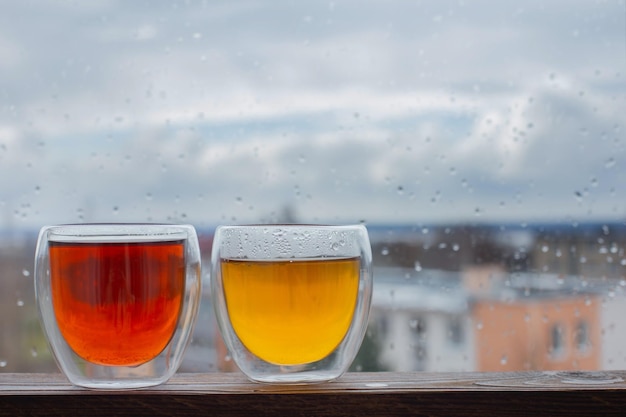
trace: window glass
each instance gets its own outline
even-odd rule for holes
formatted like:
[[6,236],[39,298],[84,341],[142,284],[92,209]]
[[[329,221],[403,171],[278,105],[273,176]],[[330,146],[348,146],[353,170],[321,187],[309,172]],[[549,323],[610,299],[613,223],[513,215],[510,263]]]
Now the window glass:
[[[34,240],[43,224],[95,222],[180,222],[193,224],[200,234],[206,283],[213,228],[222,223],[365,223],[368,228],[373,249],[375,286],[369,330],[352,370],[501,371],[540,369],[624,369],[626,365],[626,253],[626,126],[626,3],[622,0],[595,1],[571,0],[500,2],[480,0],[352,1],[98,1],[30,0],[4,4],[0,18],[0,372],[56,371],[40,329],[32,287]],[[219,337],[207,291],[193,341],[182,369],[189,372],[235,369]],[[554,360],[557,346],[565,352]]]

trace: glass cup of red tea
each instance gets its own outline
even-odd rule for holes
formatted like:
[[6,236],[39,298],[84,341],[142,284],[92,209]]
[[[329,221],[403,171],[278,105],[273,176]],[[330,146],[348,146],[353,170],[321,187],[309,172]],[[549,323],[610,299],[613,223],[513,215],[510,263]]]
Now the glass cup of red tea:
[[211,294],[219,326],[225,343],[234,362],[249,379],[259,382],[285,384],[299,384],[330,381],[340,377],[350,366],[358,352],[366,330],[372,293],[371,250],[366,228],[362,225],[335,226],[313,225],[252,225],[248,226],[221,226],[217,228],[213,244],[211,266]]
[[35,258],[35,290],[41,321],[54,357],[62,371],[74,385],[90,388],[115,389],[139,388],[157,385],[167,381],[179,368],[196,320],[201,294],[201,266],[199,245],[195,229],[188,225],[146,224],[82,224],[43,227],[39,234]]

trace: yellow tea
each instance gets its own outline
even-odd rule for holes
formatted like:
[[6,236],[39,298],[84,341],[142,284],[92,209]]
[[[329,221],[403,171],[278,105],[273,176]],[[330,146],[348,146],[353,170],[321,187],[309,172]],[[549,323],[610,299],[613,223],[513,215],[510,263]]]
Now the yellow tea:
[[59,329],[70,347],[82,358],[95,364],[134,366],[147,362],[157,356],[169,342],[175,330],[181,308],[185,279],[185,249],[183,241],[120,243],[87,243],[57,242],[51,241],[50,246],[50,272],[52,299]]
[[265,361],[279,365],[295,365],[315,362],[327,356],[341,343],[351,324],[357,300],[360,266],[359,257],[351,258],[332,258],[309,260],[238,260],[222,259],[221,266],[226,304],[232,326],[238,337],[248,350]]

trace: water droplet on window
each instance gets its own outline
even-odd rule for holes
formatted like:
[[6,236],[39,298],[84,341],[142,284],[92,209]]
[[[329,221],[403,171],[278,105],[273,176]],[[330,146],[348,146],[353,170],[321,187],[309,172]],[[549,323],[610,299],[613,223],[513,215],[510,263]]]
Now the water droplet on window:
[[383,247],[381,250],[381,255],[386,256],[389,254],[389,249],[387,247]]
[[24,301],[22,299],[18,299],[16,304],[17,304],[18,307],[23,307],[24,305]]
[[5,360],[0,360],[0,368],[3,368],[7,366],[7,361]]
[[403,186],[398,186],[397,188],[397,192],[399,195],[403,195],[404,194],[404,190]]
[[503,355],[500,360],[500,364],[502,365],[506,365],[508,361],[508,359],[506,355]]
[[616,160],[612,157],[611,157],[605,161],[605,168],[609,169],[614,167],[616,163]]
[[482,330],[484,326],[482,322],[483,321],[479,321],[476,325],[476,329],[478,330]]
[[30,352],[32,357],[37,357],[38,355],[38,353],[36,347],[32,347]]
[[575,193],[574,193],[576,198],[579,202],[582,201],[583,197],[582,193],[579,191],[575,191]]
[[419,261],[415,261],[414,265],[414,269],[417,273],[418,272],[422,271],[422,267],[420,262]]
[[23,269],[22,271],[22,275],[25,277],[29,277],[30,275],[30,271],[27,269]]
[[547,253],[549,250],[549,246],[545,245],[544,244],[541,248],[541,250],[543,253]]
[[460,245],[456,243],[454,243],[452,247],[453,251],[458,252],[460,249]]

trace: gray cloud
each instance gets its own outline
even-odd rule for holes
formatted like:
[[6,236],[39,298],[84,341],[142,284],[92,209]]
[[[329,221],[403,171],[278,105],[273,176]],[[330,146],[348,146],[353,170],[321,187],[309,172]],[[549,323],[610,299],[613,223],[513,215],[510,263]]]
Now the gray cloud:
[[626,106],[623,3],[527,2],[519,9],[506,2],[370,2],[290,3],[228,2],[190,3],[152,2],[148,5],[108,1],[79,4],[51,1],[8,5],[0,19],[0,202],[6,224],[34,227],[46,223],[77,221],[187,221],[202,225],[257,220],[290,205],[303,221],[467,221],[555,219],[624,218],[626,201],[621,193],[625,179],[623,110]]

